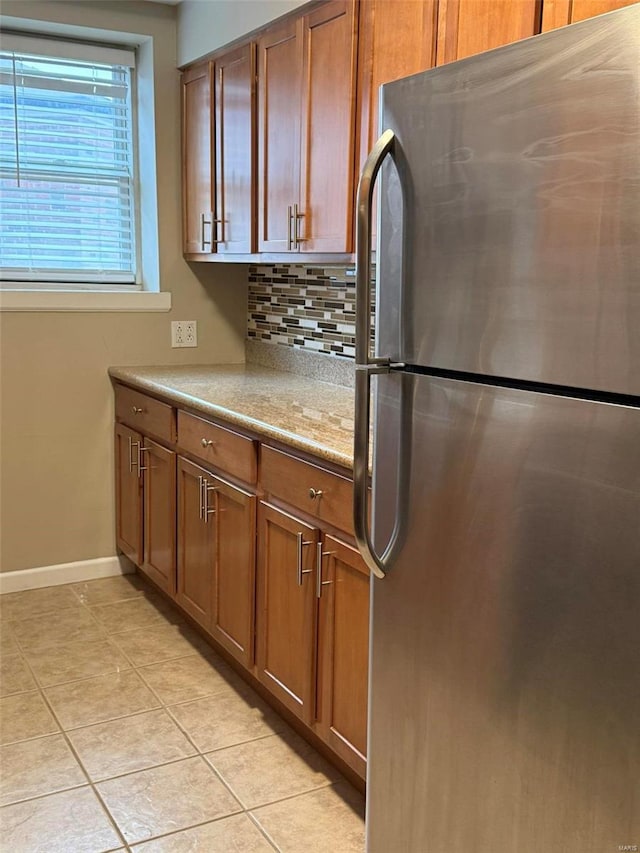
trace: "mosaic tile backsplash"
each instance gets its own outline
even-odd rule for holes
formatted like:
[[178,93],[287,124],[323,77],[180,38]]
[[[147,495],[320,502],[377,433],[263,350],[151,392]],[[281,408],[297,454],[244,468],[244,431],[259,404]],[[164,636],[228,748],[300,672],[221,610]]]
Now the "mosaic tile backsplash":
[[355,355],[355,281],[352,267],[313,267],[277,264],[249,266],[248,326],[247,335],[249,339],[335,354],[353,359]]

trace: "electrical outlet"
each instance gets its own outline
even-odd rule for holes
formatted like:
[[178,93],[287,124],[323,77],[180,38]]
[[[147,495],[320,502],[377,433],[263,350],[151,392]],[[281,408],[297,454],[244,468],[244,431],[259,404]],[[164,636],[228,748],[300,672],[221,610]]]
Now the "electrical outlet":
[[171,345],[173,348],[180,347],[197,347],[197,321],[171,321]]
[[189,347],[197,347],[197,321],[193,320],[194,321],[185,321],[184,325],[185,329],[184,338],[185,336],[185,341],[184,346]]

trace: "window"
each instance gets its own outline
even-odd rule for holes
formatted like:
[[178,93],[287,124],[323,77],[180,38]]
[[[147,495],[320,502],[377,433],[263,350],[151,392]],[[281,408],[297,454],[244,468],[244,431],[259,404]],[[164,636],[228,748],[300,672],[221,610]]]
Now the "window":
[[134,123],[132,111],[134,51],[91,45],[4,35],[0,59],[0,279],[19,282],[110,285],[139,285],[136,231],[136,200],[134,166]]

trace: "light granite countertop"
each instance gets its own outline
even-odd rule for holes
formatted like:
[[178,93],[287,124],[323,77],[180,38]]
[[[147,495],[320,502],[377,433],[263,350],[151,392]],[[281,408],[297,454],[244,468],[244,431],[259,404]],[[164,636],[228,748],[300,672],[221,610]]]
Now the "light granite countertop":
[[158,396],[175,404],[253,431],[266,438],[271,438],[297,449],[311,453],[323,459],[348,468],[353,467],[353,428],[354,392],[352,388],[252,364],[238,365],[143,367],[111,367],[108,372],[113,379]]

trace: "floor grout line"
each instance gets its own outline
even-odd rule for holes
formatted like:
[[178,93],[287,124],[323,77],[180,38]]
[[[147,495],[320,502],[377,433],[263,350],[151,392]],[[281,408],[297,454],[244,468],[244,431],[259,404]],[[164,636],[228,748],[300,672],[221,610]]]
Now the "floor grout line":
[[[206,755],[201,756],[225,784],[233,795],[241,804],[245,812],[251,811],[286,801],[328,787],[332,787],[334,783],[330,779],[326,782],[296,793],[283,796],[267,802],[250,806],[245,804],[245,802],[235,790],[232,786],[230,782],[227,782],[222,774],[217,768],[208,761]],[[237,744],[233,746],[241,746],[245,744]],[[227,747],[230,749],[234,747]]]
[[246,811],[247,816],[264,837],[278,853],[281,853],[281,848],[276,844],[275,840],[271,838],[267,831],[253,814],[251,811]]
[[[219,823],[227,819],[244,815],[250,816],[244,810],[236,812],[193,824],[187,827],[156,835],[150,837],[139,841],[131,842],[131,847],[133,847],[153,841],[169,838],[184,832],[214,823]],[[275,849],[280,853],[279,848]]]
[[268,733],[256,736],[245,740],[219,747],[202,751],[203,756],[211,755],[230,749],[274,737],[282,738],[281,737],[283,733],[273,731]]
[[88,787],[86,781],[81,783],[68,786],[32,796],[22,797],[12,801],[0,804],[0,810],[6,807],[34,801],[58,794],[59,794]]
[[[126,595],[121,598],[110,601],[98,602],[92,605],[87,601],[83,600],[80,593],[73,588],[79,584],[72,584],[71,587],[73,593],[76,597],[80,604],[88,607],[93,606],[97,606],[120,603],[124,601],[133,600],[140,597],[144,597],[146,590],[143,588],[137,591],[136,595]],[[104,579],[96,579],[100,581]],[[85,583],[91,583],[90,581]]]
[[[103,810],[114,829],[118,838],[122,841],[122,845],[126,846],[127,842],[123,834],[120,830],[116,822],[107,808],[105,803],[97,790],[65,730],[63,729],[59,719],[53,707],[49,701],[43,690],[39,688],[41,697],[45,703],[59,728],[71,753],[74,757],[85,776],[89,785]],[[27,661],[27,665],[31,671],[32,676],[36,678],[35,674]]]
[[65,729],[61,729],[61,731],[74,732],[82,731],[95,726],[106,724],[140,716],[153,712],[166,711],[163,707],[158,706],[150,708],[144,709],[132,712],[123,716],[117,716],[112,718],[104,719]]
[[[34,670],[34,675],[37,678],[42,689],[49,689],[92,679],[104,676],[115,675],[121,672],[128,672],[135,669],[126,661],[128,665],[119,669],[112,670],[112,671],[96,673],[89,675],[84,675],[62,681],[57,681],[50,684],[45,684],[41,683],[40,676],[35,675],[35,664],[29,662],[29,664]],[[100,644],[105,641],[99,640]]]
[[286,795],[265,803],[262,803],[245,808],[247,812],[251,811],[252,812],[278,804],[292,800],[329,788],[334,787],[336,783],[330,781],[328,782],[303,791],[299,791],[293,794]]
[[[138,679],[144,688],[148,690],[158,703],[157,705],[140,709],[136,711],[120,714],[104,719],[94,720],[90,722],[72,726],[60,727],[64,731],[74,731],[96,725],[139,715],[150,711],[161,710],[163,706],[154,691],[149,688],[144,681],[133,668],[121,671],[125,674],[134,674]],[[55,685],[50,687],[40,688],[46,700],[49,702],[49,698],[45,692],[55,690],[60,686],[66,686],[69,684],[75,684],[87,682],[93,679],[105,678],[119,674],[121,673],[108,673],[72,682],[68,682],[64,685]]]
[[194,754],[181,756],[177,758],[162,761],[157,764],[152,764],[135,770],[131,770],[95,780],[92,784],[99,785],[108,782],[116,781],[151,770],[157,769],[161,767],[172,765],[202,757],[195,752]]
[[[58,607],[52,610],[44,612],[39,612],[18,618],[7,615],[2,617],[5,623],[10,626],[11,623],[18,623],[26,621],[46,618],[58,613],[75,610],[82,605],[76,603],[74,604],[62,607]],[[2,597],[0,594],[0,604],[1,606]]]
[[[169,658],[137,663],[114,638],[136,631],[142,631],[165,625],[179,629],[184,622],[175,623],[158,608],[158,620],[148,625],[138,626],[110,634],[92,611],[92,619],[104,635],[100,640],[119,652],[130,665],[126,668],[96,675],[83,676],[43,687],[19,640],[9,626],[9,635],[14,640],[17,650],[8,654],[19,654],[25,667],[34,679],[35,688],[9,695],[13,696],[38,692],[59,730],[11,742],[18,743],[61,735],[87,782],[12,802],[8,805],[34,801],[57,794],[90,787],[121,842],[119,846],[130,852],[133,847],[149,841],[168,837],[234,816],[245,815],[272,849],[281,853],[281,849],[253,813],[264,808],[311,794],[348,781],[340,774],[339,778],[259,805],[248,807],[213,763],[217,753],[273,737],[283,738],[283,732],[275,730],[233,743],[211,749],[201,749],[187,730],[172,713],[172,709],[232,692],[239,698],[244,700],[248,708],[254,708],[253,698],[262,701],[251,685],[243,683],[241,692],[233,682],[227,682],[225,673],[216,668],[217,661],[228,666],[215,649],[205,647],[203,651],[195,647],[192,651]],[[199,758],[237,804],[238,811],[133,842],[128,842],[97,788],[101,784],[190,760]],[[139,770],[132,770],[94,781],[71,740],[71,735],[75,732],[110,723],[157,712],[164,714],[184,737],[195,753],[152,764]],[[99,720],[65,729],[45,691],[58,687],[122,673],[135,672],[138,680],[158,703],[156,707],[143,709],[105,720]],[[226,683],[208,694],[169,702],[163,701],[159,691],[148,682],[142,670],[163,664],[195,657],[207,661]],[[144,598],[144,587],[138,595],[103,603],[106,605],[124,603]],[[95,606],[82,601],[72,584],[68,584],[81,606],[89,610]],[[83,642],[80,638],[68,644],[62,643],[57,645],[70,645]]]
[[[15,741],[11,741],[0,745],[0,749],[8,746],[12,746],[17,744],[22,743],[30,742],[47,738],[59,735],[63,732],[60,730],[37,735],[32,737],[24,738]],[[34,692],[39,692],[37,691],[31,691]]]
[[[29,650],[24,647],[23,643],[17,635],[14,635],[14,639],[26,659],[29,654],[35,655],[38,654],[38,650]],[[66,644],[58,643],[58,641],[49,639],[49,644],[44,648],[48,648],[51,644],[70,645],[76,642],[82,642],[82,640],[76,641],[72,641]],[[98,625],[103,635],[96,641],[103,641],[109,639],[102,628]],[[21,621],[27,621],[26,619]]]
[[219,771],[210,764],[206,759],[204,755],[199,754],[199,758],[203,761],[205,765],[218,779],[221,783],[238,803],[243,813],[247,811],[247,809],[243,802],[228,782],[224,778]]

